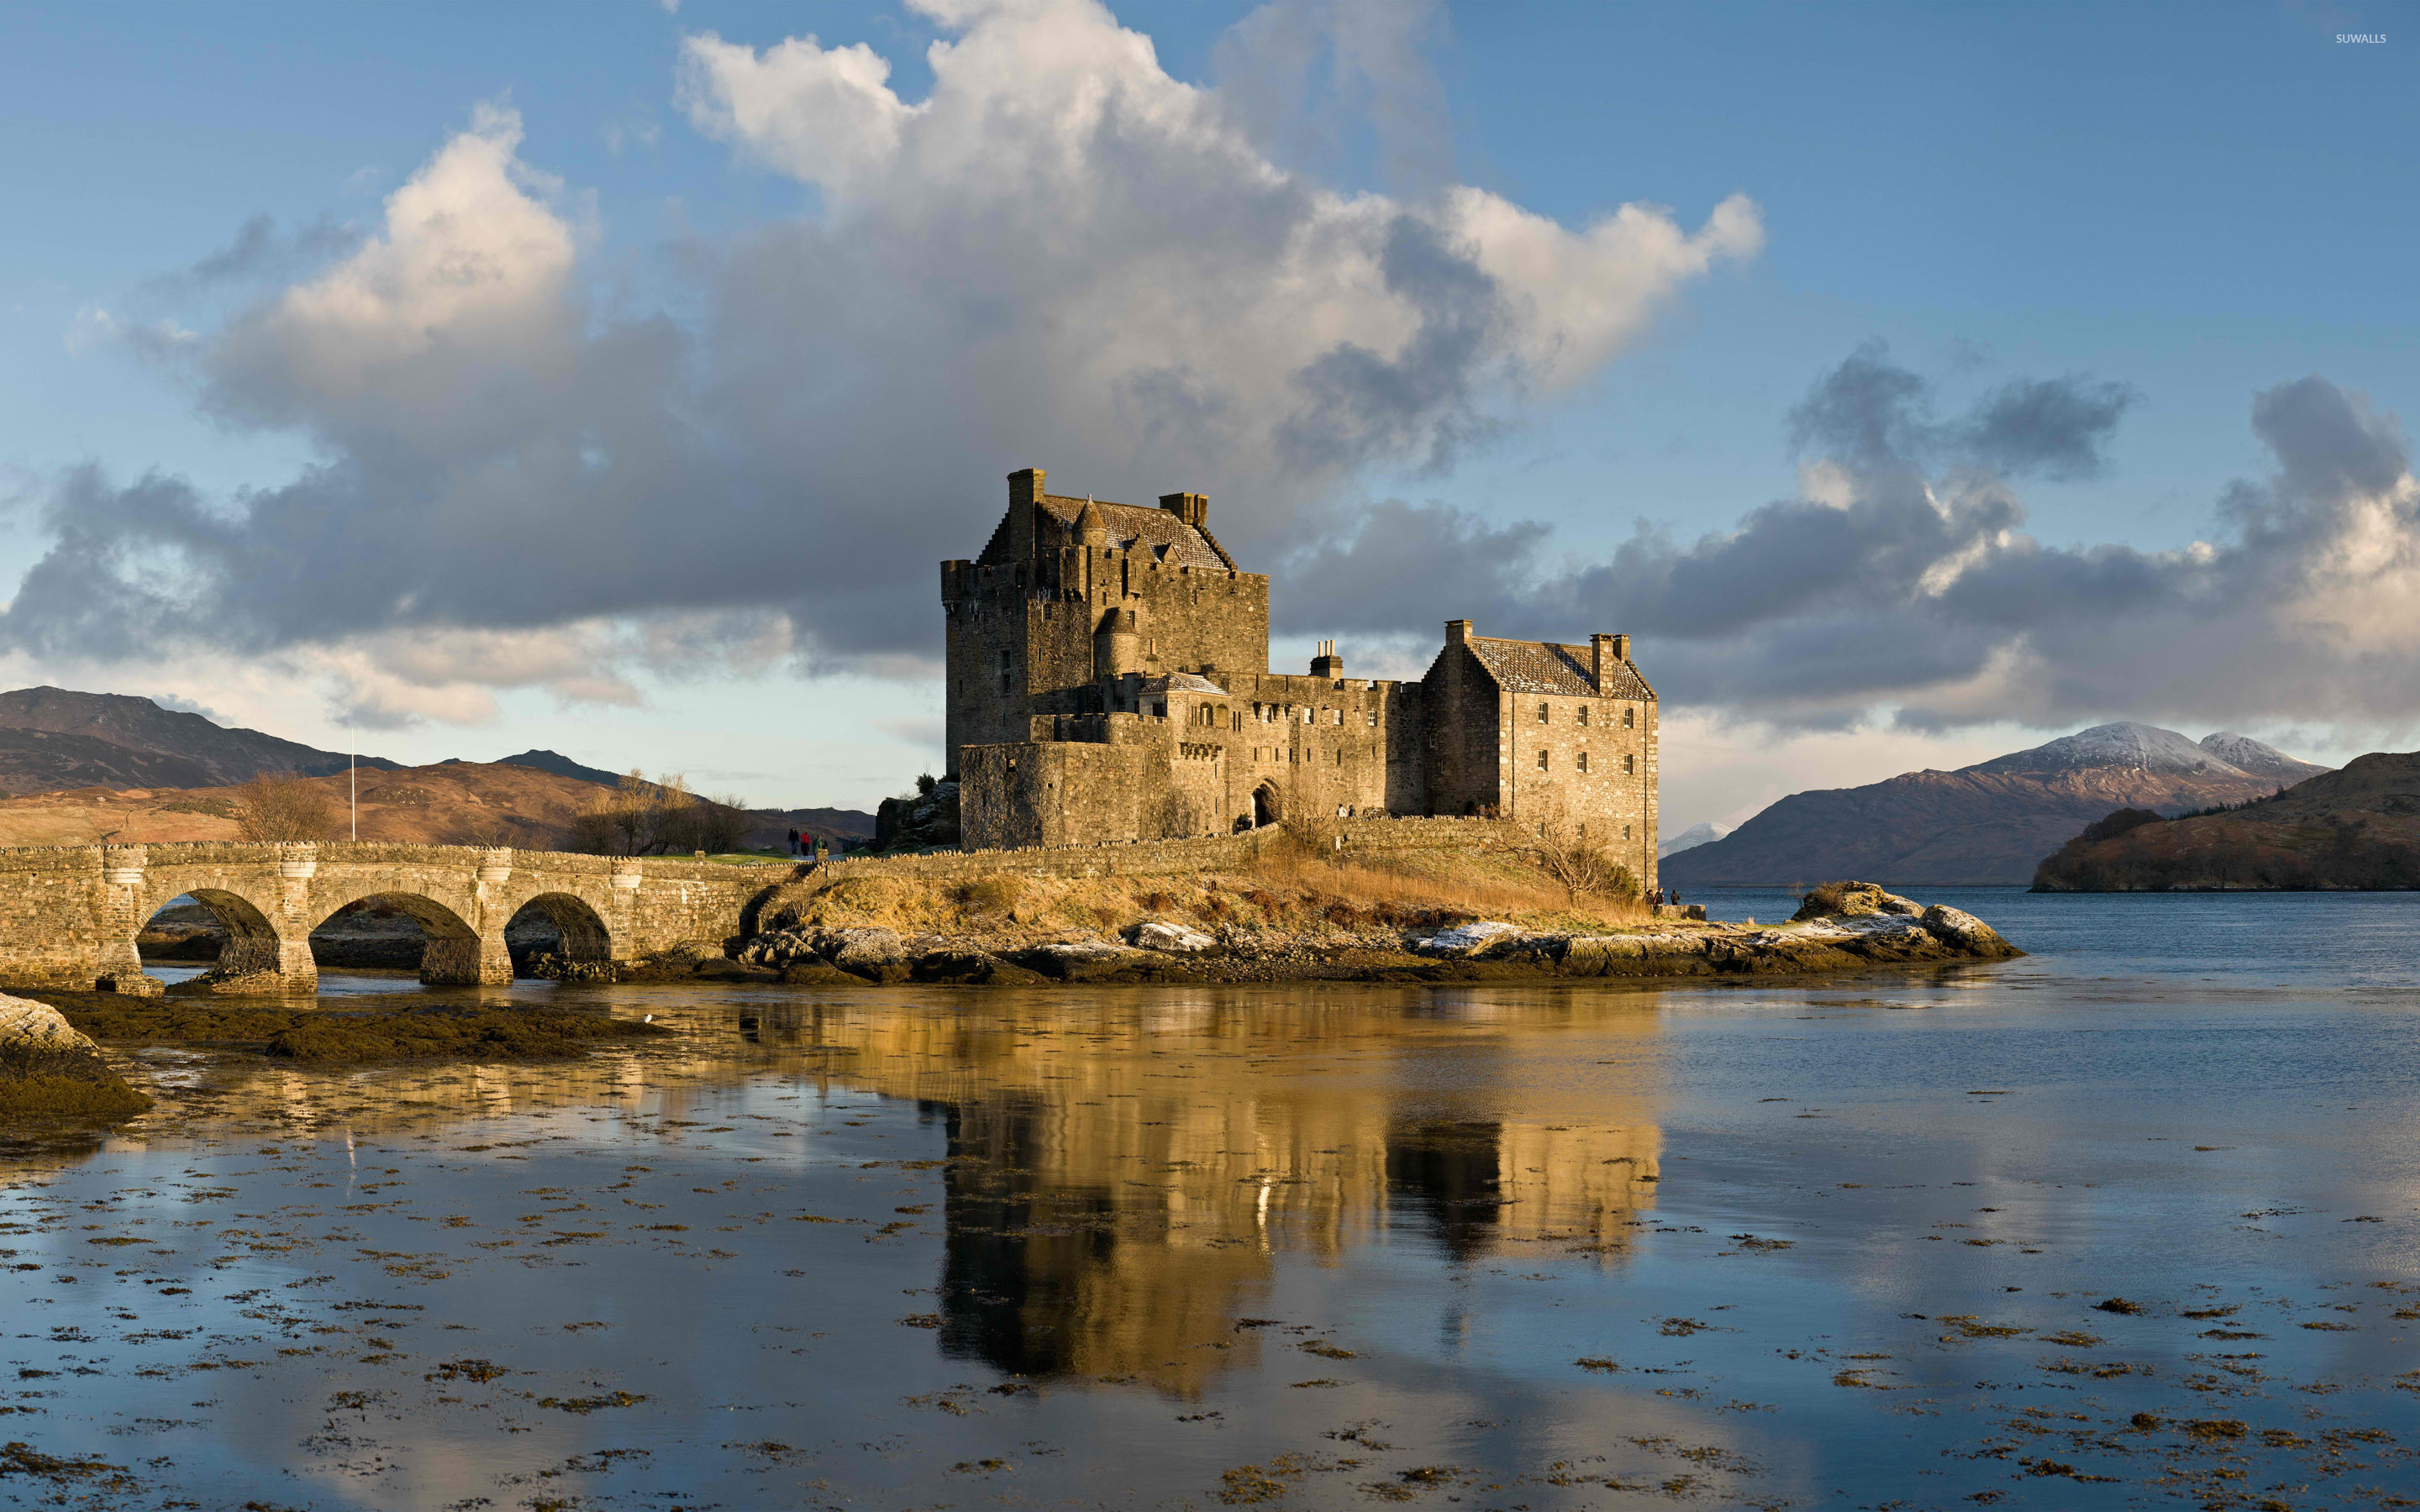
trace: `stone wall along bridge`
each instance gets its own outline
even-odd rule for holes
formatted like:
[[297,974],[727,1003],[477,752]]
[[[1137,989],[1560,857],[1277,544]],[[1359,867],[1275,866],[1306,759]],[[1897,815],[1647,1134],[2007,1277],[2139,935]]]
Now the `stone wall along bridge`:
[[308,939],[313,929],[349,903],[371,899],[412,917],[427,937],[421,978],[430,983],[502,984],[513,978],[504,928],[520,910],[533,906],[554,923],[573,962],[627,963],[690,941],[713,946],[754,931],[756,908],[772,889],[795,874],[793,867],[471,847],[374,843],[289,844],[202,842],[0,849],[0,986],[155,994],[163,984],[144,973],[134,937],[152,915],[187,894],[208,906],[229,932],[218,972],[232,986],[266,992],[314,993],[318,976]]

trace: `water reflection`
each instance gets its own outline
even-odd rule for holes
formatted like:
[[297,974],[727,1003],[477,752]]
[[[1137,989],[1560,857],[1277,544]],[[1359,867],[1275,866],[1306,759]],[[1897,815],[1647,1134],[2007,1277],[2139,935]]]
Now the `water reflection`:
[[[1257,1360],[1251,1330],[1236,1328],[1267,1292],[1273,1248],[1336,1259],[1351,1245],[1392,1233],[1426,1238],[1458,1262],[1533,1244],[1618,1259],[1658,1177],[1658,1141],[1637,1041],[1654,1034],[1654,1010],[1638,999],[1548,993],[1479,1015],[1456,1013],[1451,999],[1343,993],[1315,1012],[1262,993],[1205,993],[1183,1001],[1103,1000],[1071,1005],[1066,995],[940,1006],[829,1003],[761,1011],[753,1024],[759,1043],[821,1053],[841,1081],[929,1108],[944,1124],[946,1255],[939,1310],[943,1349],[1016,1375],[1133,1378],[1189,1395],[1213,1374]],[[1497,1107],[1528,1070],[1506,1051],[1526,1027],[1596,1029],[1591,1058],[1624,1068],[1520,1119],[1455,1118],[1456,1107]],[[1440,1053],[1454,1064],[1449,1080],[1436,1077]]]

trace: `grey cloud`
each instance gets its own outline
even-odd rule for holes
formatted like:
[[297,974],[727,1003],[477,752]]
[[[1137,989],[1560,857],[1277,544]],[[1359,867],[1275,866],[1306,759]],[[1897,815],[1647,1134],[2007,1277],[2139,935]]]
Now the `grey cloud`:
[[219,285],[291,278],[301,272],[352,253],[363,240],[358,228],[323,215],[289,233],[281,233],[273,217],[261,212],[247,219],[227,244],[209,253],[181,271],[154,282],[155,288],[197,290]]
[[1930,383],[1891,361],[1885,346],[1869,342],[1819,381],[1791,414],[1792,442],[1802,451],[1823,455],[1877,475],[1885,471],[1914,480],[1926,466],[1960,462],[2012,477],[2033,474],[2069,482],[2097,476],[2106,470],[2105,447],[2139,396],[2130,386],[2074,373],[2059,378],[2014,380],[1984,397],[1966,414],[1944,423],[1932,417]]
[[[1473,607],[1487,631],[1560,637],[1605,629],[1632,632],[1668,701],[1785,726],[1842,727],[1891,705],[1900,725],[1928,731],[2007,719],[2046,726],[2116,715],[2226,721],[2289,718],[2388,727],[2420,716],[2420,498],[2396,424],[2320,378],[2278,386],[2255,398],[2251,424],[2276,461],[2270,478],[2235,484],[2217,503],[2212,540],[2189,549],[2153,552],[2118,544],[2050,548],[2024,534],[2025,508],[1994,459],[2055,474],[2099,456],[2131,393],[2081,378],[2011,385],[1957,422],[1931,419],[1929,384],[1869,347],[1823,377],[1792,416],[1794,436],[1847,496],[1777,501],[1750,511],[1734,528],[1685,542],[1645,523],[1603,562],[1554,567],[1544,526],[1492,526],[1451,511],[1377,505],[1327,546],[1296,558],[1288,583],[1357,597],[1317,599],[1337,627],[1433,634],[1434,603]],[[1383,592],[1391,573],[1415,585],[1400,598]],[[1467,581],[1439,583],[1464,559],[1473,563]]]
[[2138,401],[2138,395],[2126,385],[2072,376],[2057,380],[2025,380],[2007,385],[1983,402],[1964,425],[1963,444],[1975,456],[2011,476],[2036,473],[2064,482],[2098,476],[2107,469],[2103,450],[2127,409]]

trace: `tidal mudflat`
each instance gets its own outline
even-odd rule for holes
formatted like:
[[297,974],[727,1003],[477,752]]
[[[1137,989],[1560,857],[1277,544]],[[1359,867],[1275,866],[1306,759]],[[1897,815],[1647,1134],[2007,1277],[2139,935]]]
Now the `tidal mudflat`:
[[[160,1105],[97,1144],[18,1140],[0,1167],[0,1502],[120,1507],[1363,1506],[2318,1506],[2420,1504],[2420,1211],[2410,1133],[2420,1108],[2419,898],[1936,895],[2001,925],[2026,960],[1808,982],[1117,989],[520,987],[453,998],[598,1007],[675,1028],[566,1062],[320,1070],[179,1047],[132,1057]],[[332,978],[330,1000],[442,995]],[[1781,899],[1709,898],[1732,917],[1787,917]]]

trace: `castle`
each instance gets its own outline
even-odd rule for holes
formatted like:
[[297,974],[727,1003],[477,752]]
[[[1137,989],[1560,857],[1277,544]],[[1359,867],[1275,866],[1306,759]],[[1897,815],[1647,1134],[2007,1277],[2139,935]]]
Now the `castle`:
[[1303,676],[1268,671],[1268,578],[1242,571],[1208,528],[1204,495],[1169,494],[1154,508],[1048,494],[1040,469],[1010,474],[1008,509],[979,558],[940,563],[946,627],[948,760],[960,778],[961,834],[967,848],[1058,847],[1217,834],[1312,814],[1344,817],[1495,814],[1526,826],[1570,826],[1625,864],[1647,889],[1656,887],[1657,695],[1629,659],[1629,637],[1598,633],[1581,645],[1479,637],[1468,620],[1448,620],[1441,652],[1419,682],[1351,679],[1327,641]]

